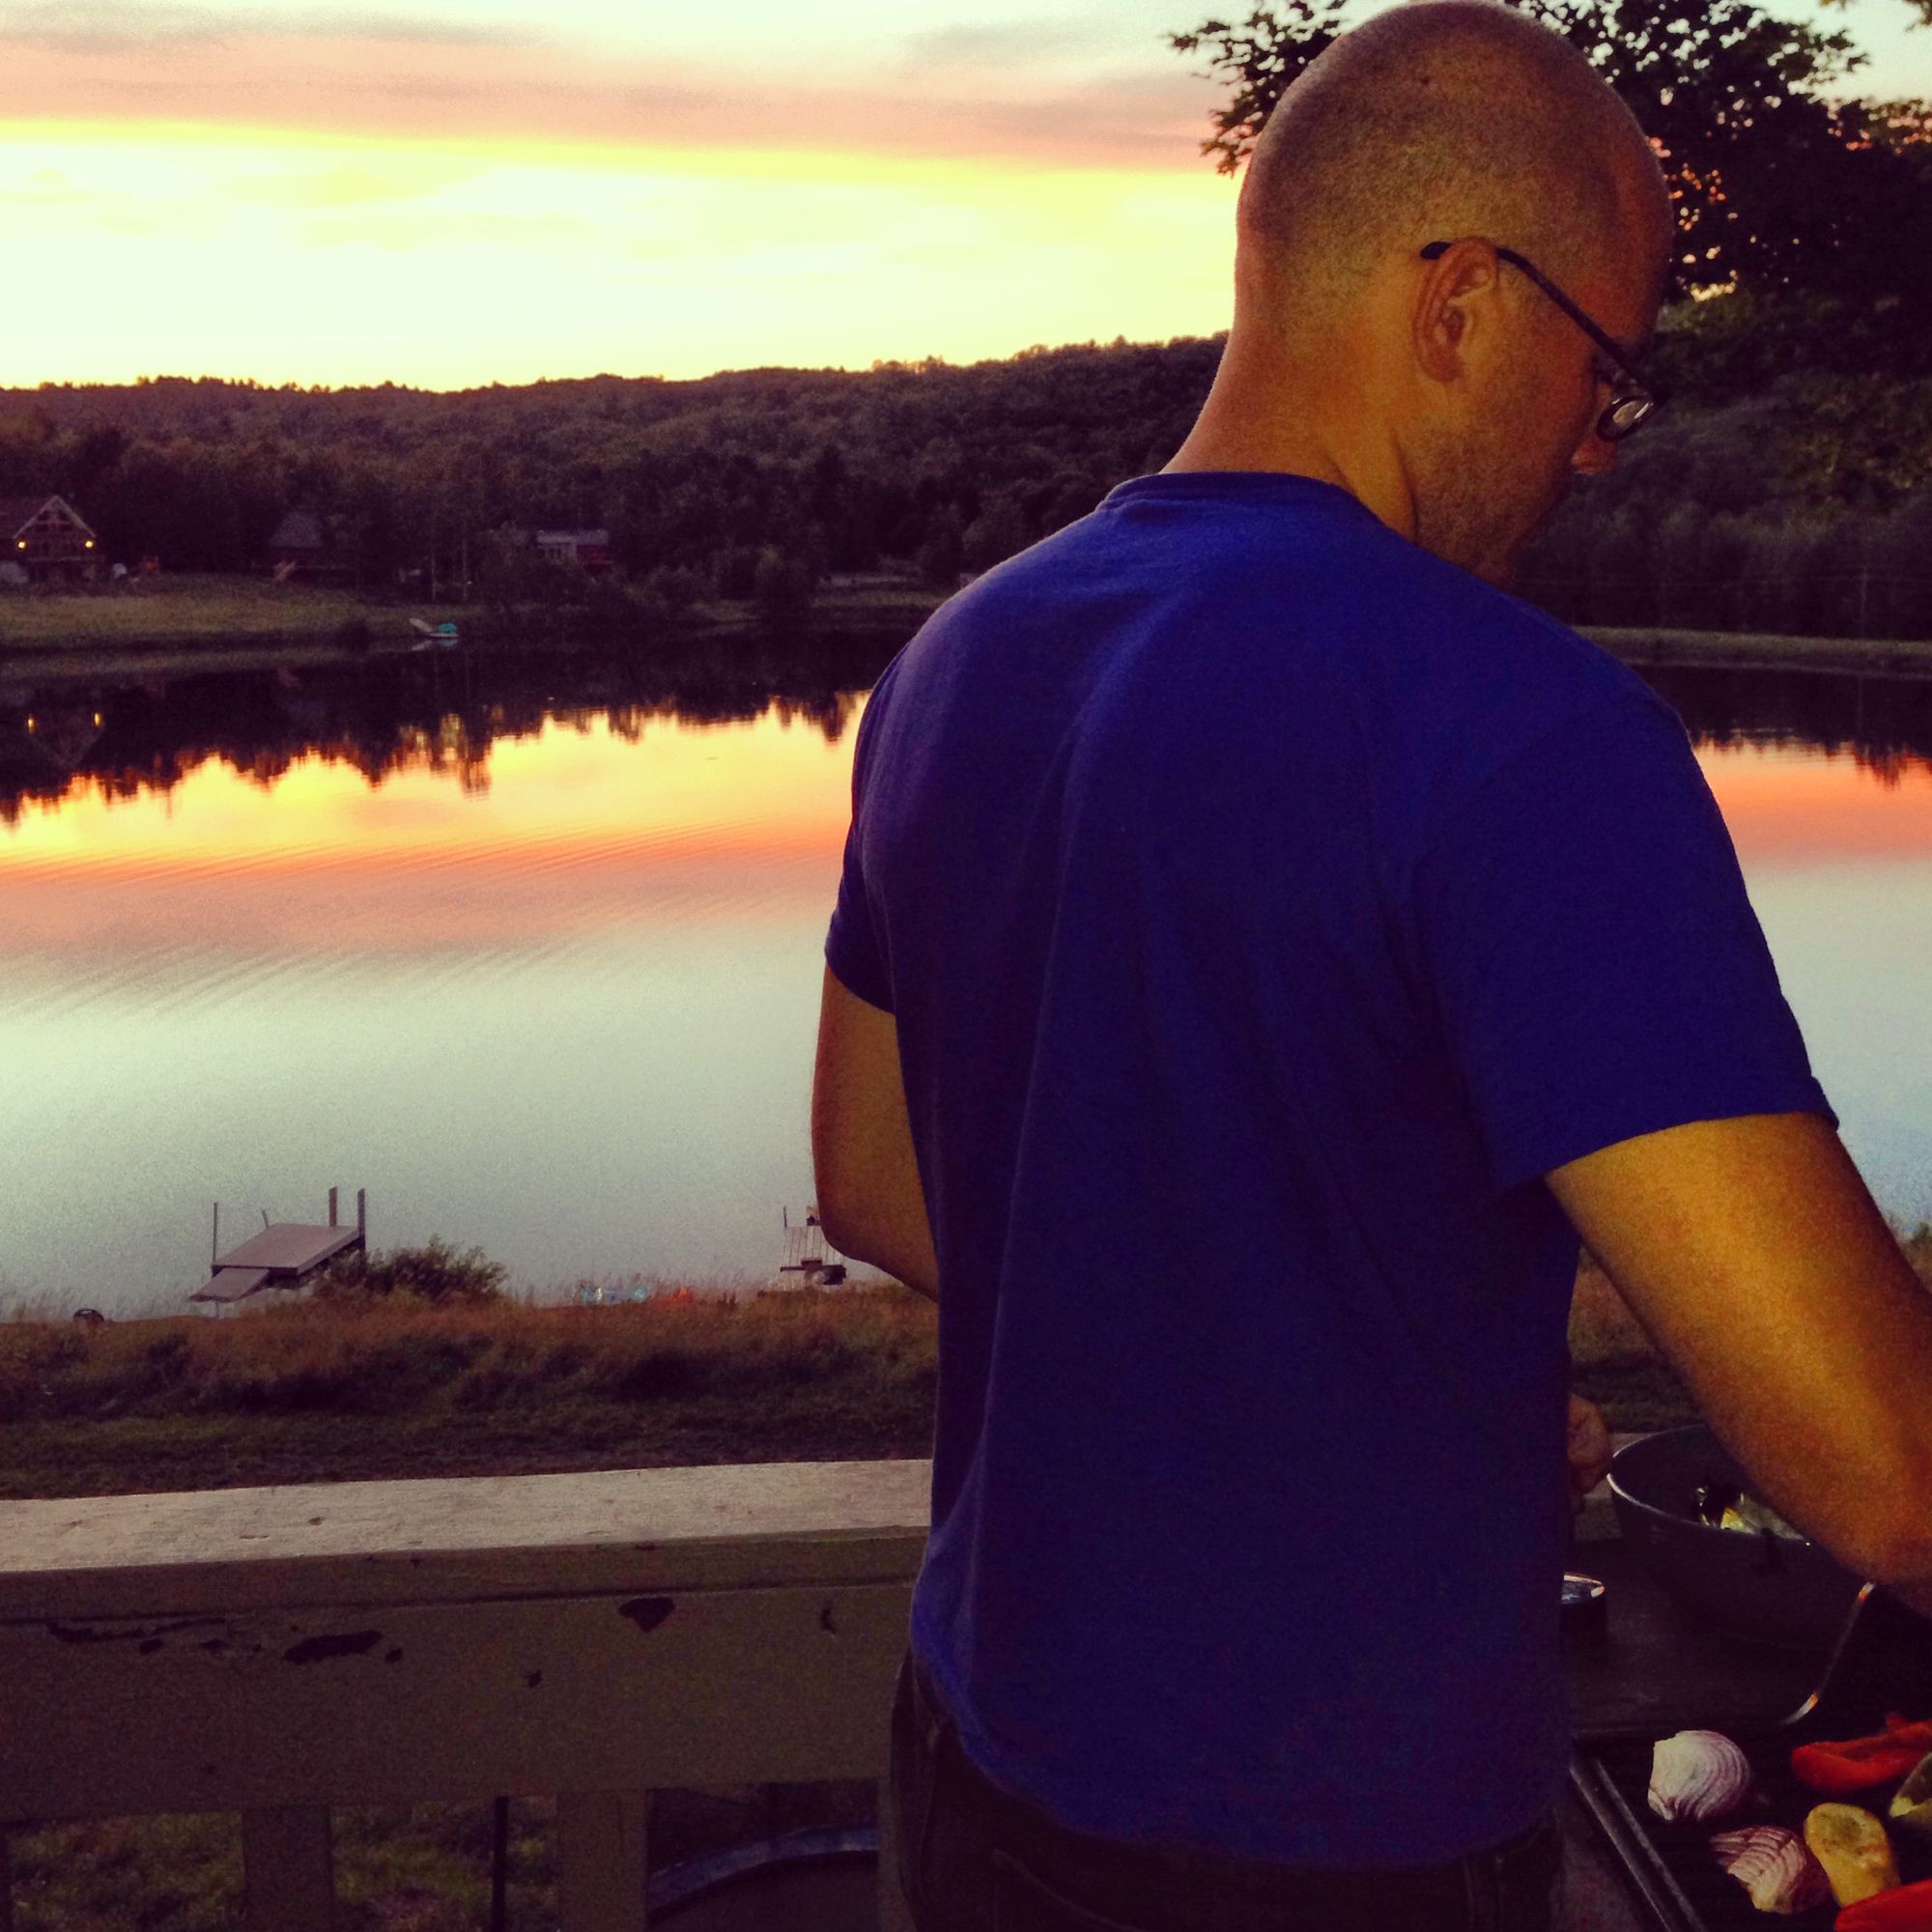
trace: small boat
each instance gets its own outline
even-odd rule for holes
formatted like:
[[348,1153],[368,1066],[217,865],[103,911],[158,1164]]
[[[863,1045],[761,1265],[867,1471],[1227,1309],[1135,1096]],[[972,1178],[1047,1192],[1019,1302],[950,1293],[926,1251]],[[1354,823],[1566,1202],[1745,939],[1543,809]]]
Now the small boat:
[[417,636],[417,640],[412,647],[417,650],[456,646],[460,643],[459,626],[451,619],[433,626],[421,618],[412,618],[409,623]]

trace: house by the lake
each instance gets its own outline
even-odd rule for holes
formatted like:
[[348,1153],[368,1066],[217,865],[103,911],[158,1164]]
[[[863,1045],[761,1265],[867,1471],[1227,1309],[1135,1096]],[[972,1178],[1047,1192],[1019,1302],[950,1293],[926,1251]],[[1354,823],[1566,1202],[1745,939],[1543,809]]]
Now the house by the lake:
[[58,495],[0,496],[0,559],[11,564],[33,584],[91,583],[100,573],[99,540],[94,529],[74,508]]
[[605,528],[558,529],[536,529],[531,539],[532,546],[546,561],[560,568],[573,568],[590,575],[607,574],[612,567],[609,529]]
[[285,582],[298,571],[309,577],[331,574],[337,567],[322,514],[311,508],[298,506],[289,509],[268,541],[270,566],[278,582]]

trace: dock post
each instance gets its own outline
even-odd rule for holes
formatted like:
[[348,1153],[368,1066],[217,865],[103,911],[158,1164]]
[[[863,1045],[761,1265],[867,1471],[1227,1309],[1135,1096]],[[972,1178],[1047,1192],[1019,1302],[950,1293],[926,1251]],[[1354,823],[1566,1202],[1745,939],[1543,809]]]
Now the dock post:
[[338,1192],[337,1187],[331,1186],[328,1191],[328,1225],[332,1228],[338,1225],[337,1200]]
[[366,1246],[366,1189],[357,1189],[357,1228],[358,1236]]
[[215,1265],[218,1255],[219,1242],[218,1238],[219,1217],[218,1200],[213,1205],[211,1251],[211,1268]]

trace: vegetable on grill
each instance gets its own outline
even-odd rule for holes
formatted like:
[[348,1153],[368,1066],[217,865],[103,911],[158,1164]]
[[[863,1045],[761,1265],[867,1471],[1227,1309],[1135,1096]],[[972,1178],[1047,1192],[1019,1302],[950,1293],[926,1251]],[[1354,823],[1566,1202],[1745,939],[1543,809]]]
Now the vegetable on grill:
[[1862,1790],[1905,1776],[1932,1749],[1932,1721],[1908,1722],[1896,1713],[1888,1715],[1884,1731],[1857,1739],[1808,1744],[1793,1748],[1790,1765],[1795,1776],[1813,1789],[1833,1794]]
[[1932,1932],[1932,1880],[1883,1891],[1840,1912],[1834,1920],[1835,1932]]
[[1740,1811],[1752,1797],[1754,1786],[1749,1762],[1742,1748],[1725,1735],[1705,1728],[1680,1732],[1654,1745],[1648,1801],[1651,1810],[1665,1820],[1697,1823],[1715,1822]]
[[1890,1817],[1914,1832],[1932,1833],[1932,1754],[1928,1754],[1908,1776],[1893,1798],[1888,1813]]
[[1724,1870],[1746,1888],[1753,1905],[1760,1911],[1790,1916],[1823,1904],[1832,1897],[1827,1875],[1798,1834],[1779,1826],[1755,1826],[1713,1835],[1710,1847]]
[[1825,1870],[1837,1904],[1844,1907],[1899,1887],[1899,1875],[1885,1826],[1874,1815],[1856,1806],[1833,1803],[1816,1805],[1804,1819],[1804,1840]]

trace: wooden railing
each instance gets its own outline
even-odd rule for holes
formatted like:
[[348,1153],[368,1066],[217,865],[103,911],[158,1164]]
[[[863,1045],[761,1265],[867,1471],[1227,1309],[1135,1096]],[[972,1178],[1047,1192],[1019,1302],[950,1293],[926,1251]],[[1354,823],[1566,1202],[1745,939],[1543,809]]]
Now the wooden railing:
[[[874,1778],[885,1773],[889,1706],[925,1532],[928,1463],[887,1463],[770,1464],[504,1478],[317,1485],[0,1504],[0,1932],[12,1920],[3,1844],[6,1825],[149,1813],[241,1812],[249,1932],[313,1932],[333,1922],[329,1807],[555,1795],[563,1932],[636,1932],[645,1924],[647,1795],[655,1788]],[[879,1924],[891,1932],[907,1924],[883,1846]]]

